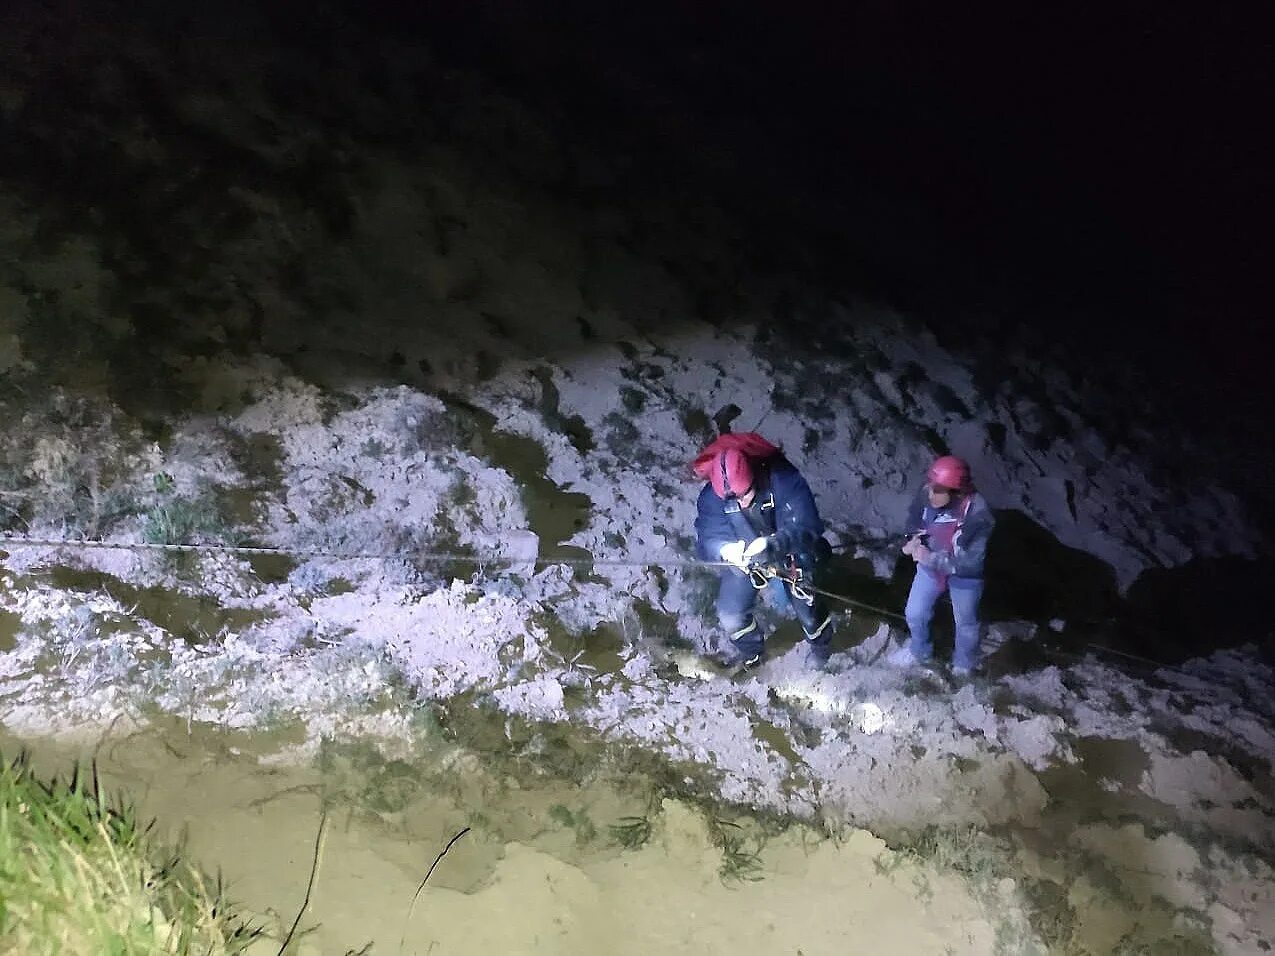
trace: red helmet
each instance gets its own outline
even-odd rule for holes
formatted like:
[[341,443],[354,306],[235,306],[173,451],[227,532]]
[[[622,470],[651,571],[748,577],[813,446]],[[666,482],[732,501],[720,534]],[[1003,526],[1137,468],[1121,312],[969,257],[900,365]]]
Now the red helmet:
[[717,496],[724,499],[730,495],[739,496],[744,494],[752,487],[754,480],[754,462],[764,462],[780,454],[780,449],[757,433],[728,433],[720,436],[708,445],[696,458],[692,464],[692,470],[702,480],[709,482]]
[[968,464],[961,458],[949,455],[940,457],[933,462],[927,473],[927,479],[931,484],[963,492],[968,491],[972,486],[970,471]]
[[739,496],[743,495],[753,486],[753,470],[747,457],[737,449],[727,449],[720,453],[710,474],[709,479],[714,491],[719,497],[724,499],[730,495]]

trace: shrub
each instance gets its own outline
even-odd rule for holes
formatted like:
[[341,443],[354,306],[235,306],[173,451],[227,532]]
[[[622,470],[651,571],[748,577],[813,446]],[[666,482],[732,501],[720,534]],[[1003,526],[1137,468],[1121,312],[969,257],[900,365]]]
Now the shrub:
[[150,454],[134,424],[120,419],[112,407],[51,388],[10,402],[0,400],[0,528],[25,530],[35,525],[62,526],[65,533],[96,537],[108,532],[117,520],[137,513],[137,494],[130,481],[137,468],[143,467]]

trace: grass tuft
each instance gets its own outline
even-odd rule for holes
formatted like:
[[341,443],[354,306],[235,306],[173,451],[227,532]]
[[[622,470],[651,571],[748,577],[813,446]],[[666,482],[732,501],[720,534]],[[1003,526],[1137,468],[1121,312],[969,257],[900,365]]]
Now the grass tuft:
[[719,867],[719,877],[724,884],[760,881],[764,876],[761,852],[766,842],[764,836],[756,833],[751,840],[739,824],[724,819],[710,818],[709,823],[710,838],[722,850],[722,861]]
[[628,816],[620,818],[618,822],[609,826],[610,835],[613,843],[625,849],[630,850],[638,849],[649,841],[652,833],[652,822],[648,816]]
[[182,862],[179,851],[159,845],[128,805],[111,806],[93,774],[77,773],[70,781],[45,783],[34,777],[24,756],[12,761],[0,761],[0,952],[96,956],[100,954],[239,954],[260,934],[227,913],[219,885],[210,886],[197,869]]
[[172,498],[147,511],[142,533],[143,538],[147,543],[172,545],[193,543],[205,536],[221,537],[226,528],[213,507],[206,502],[184,498]]

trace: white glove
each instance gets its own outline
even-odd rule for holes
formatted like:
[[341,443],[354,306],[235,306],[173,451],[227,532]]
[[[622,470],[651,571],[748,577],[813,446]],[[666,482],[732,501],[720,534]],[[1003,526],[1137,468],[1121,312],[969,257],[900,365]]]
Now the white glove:
[[741,570],[747,570],[748,566],[748,561],[744,558],[745,550],[745,542],[740,540],[723,545],[720,550],[720,556],[722,560],[734,565]]
[[770,539],[764,536],[755,538],[746,548],[743,553],[744,558],[753,558],[766,552],[770,544]]

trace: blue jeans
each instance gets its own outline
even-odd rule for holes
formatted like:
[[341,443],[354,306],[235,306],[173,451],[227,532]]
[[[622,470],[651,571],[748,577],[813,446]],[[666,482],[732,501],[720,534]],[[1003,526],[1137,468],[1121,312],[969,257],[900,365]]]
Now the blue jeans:
[[[963,579],[956,587],[948,586],[955,623],[955,646],[952,664],[957,667],[973,668],[977,664],[980,635],[978,605],[983,589],[983,580]],[[910,648],[918,660],[929,660],[933,650],[930,629],[935,604],[945,589],[938,578],[923,568],[918,568],[907,602],[905,615],[911,636]]]
[[[721,570],[716,608],[720,625],[740,653],[750,656],[762,651],[764,644],[764,634],[753,616],[759,592],[745,573],[732,568]],[[789,586],[778,581],[771,581],[768,587],[778,590],[776,604],[781,609],[791,610],[801,625],[807,641],[818,649],[826,652],[833,636],[829,613],[817,594],[812,605],[794,597]]]

